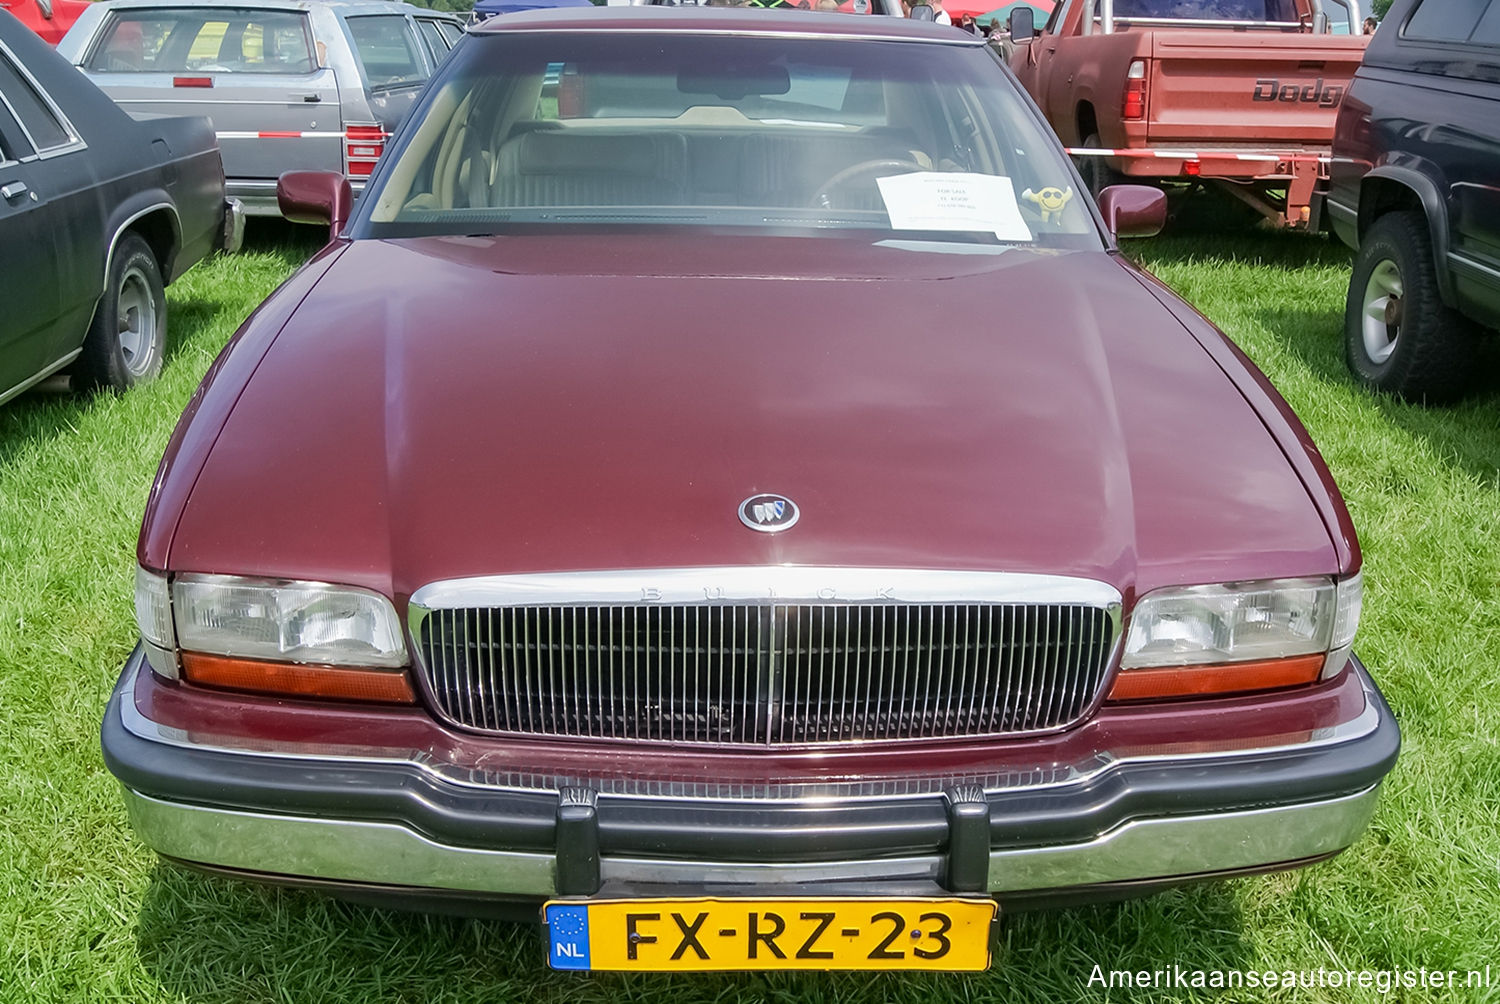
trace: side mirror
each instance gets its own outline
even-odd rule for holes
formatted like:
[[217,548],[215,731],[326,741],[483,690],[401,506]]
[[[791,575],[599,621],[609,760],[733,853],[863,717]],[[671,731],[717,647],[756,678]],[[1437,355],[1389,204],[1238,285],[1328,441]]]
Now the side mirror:
[[912,4],[910,8],[909,19],[917,21],[926,21],[930,22],[935,20],[935,12],[931,5],[924,0],[924,2]]
[[281,214],[288,220],[298,223],[328,225],[330,241],[338,237],[349,219],[353,198],[349,181],[342,173],[328,171],[289,171],[280,175],[277,184],[277,201]]
[[1008,23],[1011,40],[1016,43],[1029,41],[1036,36],[1036,32],[1033,8],[1021,4],[1010,11]]
[[1098,203],[1102,215],[1111,233],[1117,237],[1148,237],[1158,235],[1165,226],[1167,215],[1167,195],[1160,189],[1148,186],[1126,184],[1107,187],[1099,194]]

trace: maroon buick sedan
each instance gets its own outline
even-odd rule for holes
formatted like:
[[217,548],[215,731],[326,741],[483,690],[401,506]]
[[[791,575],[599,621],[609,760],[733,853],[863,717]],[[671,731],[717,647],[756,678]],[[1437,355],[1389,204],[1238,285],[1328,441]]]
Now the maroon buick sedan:
[[1211,324],[1119,254],[1114,237],[1160,226],[1160,193],[1116,187],[1094,203],[1043,120],[981,38],[899,18],[687,8],[611,8],[515,15],[486,22],[458,47],[390,146],[357,208],[338,175],[287,175],[279,193],[287,216],[331,224],[333,241],[254,312],[204,381],[172,438],[143,521],[135,595],[142,639],[105,714],[102,744],[140,836],[165,857],[204,869],[425,909],[525,910],[547,922],[549,964],[565,969],[983,968],[999,909],[1140,893],[1187,880],[1301,866],[1337,854],[1363,830],[1400,743],[1391,713],[1352,650],[1361,601],[1360,554],[1348,513],[1310,438],[1266,380]]

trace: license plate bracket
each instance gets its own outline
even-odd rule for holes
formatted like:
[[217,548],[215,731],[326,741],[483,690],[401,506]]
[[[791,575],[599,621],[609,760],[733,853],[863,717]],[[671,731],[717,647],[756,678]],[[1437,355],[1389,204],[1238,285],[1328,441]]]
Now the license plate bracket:
[[771,969],[976,971],[990,965],[990,930],[997,904],[988,898],[935,897],[697,897],[570,900],[549,901],[542,912],[548,928],[548,957],[551,968],[565,970],[687,972],[762,970]]

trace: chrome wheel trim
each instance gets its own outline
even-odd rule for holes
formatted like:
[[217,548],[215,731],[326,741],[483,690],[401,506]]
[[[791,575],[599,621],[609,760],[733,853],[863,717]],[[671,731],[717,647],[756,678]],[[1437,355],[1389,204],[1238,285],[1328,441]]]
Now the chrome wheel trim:
[[1396,350],[1404,317],[1404,285],[1399,267],[1394,260],[1386,258],[1379,261],[1372,270],[1366,284],[1361,313],[1361,332],[1364,351],[1369,361],[1377,365],[1384,364]]
[[140,376],[147,372],[152,365],[159,320],[158,308],[146,275],[139,266],[131,265],[121,277],[116,307],[118,340],[125,368],[131,375]]

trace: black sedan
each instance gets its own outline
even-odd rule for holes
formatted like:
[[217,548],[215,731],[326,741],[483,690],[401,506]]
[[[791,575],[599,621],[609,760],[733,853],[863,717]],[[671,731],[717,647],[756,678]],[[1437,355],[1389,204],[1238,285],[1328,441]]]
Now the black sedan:
[[166,334],[164,286],[217,247],[236,248],[243,229],[238,207],[225,201],[222,165],[213,130],[207,119],[166,118],[137,123],[11,15],[0,10],[0,283],[6,291],[0,317],[0,404],[55,372],[71,367],[75,385],[124,388],[157,375],[162,365]]

